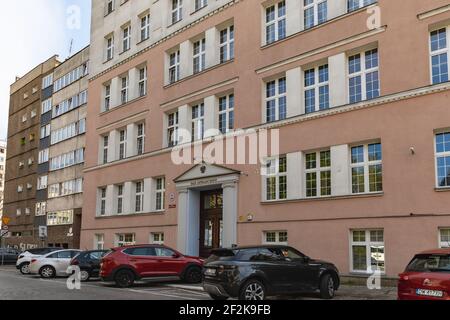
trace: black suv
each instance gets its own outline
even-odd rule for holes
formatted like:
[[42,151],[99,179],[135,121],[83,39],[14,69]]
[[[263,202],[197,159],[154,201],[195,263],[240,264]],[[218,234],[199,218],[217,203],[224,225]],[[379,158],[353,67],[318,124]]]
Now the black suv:
[[99,278],[101,260],[103,256],[105,256],[108,251],[106,250],[93,250],[91,251],[85,251],[80,253],[72,259],[70,264],[73,265],[79,266],[81,273],[81,281],[85,282],[92,278]]
[[319,292],[322,299],[332,299],[339,287],[340,281],[338,269],[331,263],[312,259],[293,248],[286,246],[260,246],[256,247],[241,247],[229,249],[221,249],[213,250],[211,255],[205,263],[203,272],[204,278],[204,289],[214,300],[225,300],[230,297],[242,300],[263,300],[269,296]]

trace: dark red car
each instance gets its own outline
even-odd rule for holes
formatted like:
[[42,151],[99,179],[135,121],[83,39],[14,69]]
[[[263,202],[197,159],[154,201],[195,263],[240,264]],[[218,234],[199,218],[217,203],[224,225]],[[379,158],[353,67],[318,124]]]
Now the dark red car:
[[407,267],[404,273],[400,274],[398,289],[398,300],[450,300],[450,249],[439,249],[437,250],[427,251],[416,255]]
[[202,272],[203,260],[197,257],[185,256],[173,249],[160,245],[137,245],[111,249],[109,253],[102,258],[100,270],[100,276],[103,280],[108,282],[113,281],[120,287],[129,287],[133,285],[135,281],[147,278],[171,277],[175,276],[189,283],[199,283],[202,279]]

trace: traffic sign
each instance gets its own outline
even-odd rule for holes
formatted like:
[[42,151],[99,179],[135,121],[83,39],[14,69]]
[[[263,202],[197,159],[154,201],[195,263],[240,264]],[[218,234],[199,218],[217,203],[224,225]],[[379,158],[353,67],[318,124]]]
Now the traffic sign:
[[8,225],[3,225],[1,229],[4,231],[8,231],[9,229]]
[[3,225],[8,225],[11,219],[7,217],[2,217],[2,221]]
[[2,238],[8,234],[9,232],[5,230],[1,230],[3,231],[0,231],[0,238]]

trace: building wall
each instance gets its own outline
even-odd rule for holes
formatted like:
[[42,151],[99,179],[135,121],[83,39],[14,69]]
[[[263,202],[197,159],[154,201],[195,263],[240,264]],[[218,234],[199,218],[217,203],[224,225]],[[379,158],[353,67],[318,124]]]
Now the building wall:
[[[446,1],[426,2],[413,0],[406,5],[399,2],[380,0],[381,26],[372,30],[367,27],[368,13],[366,8],[346,14],[345,1],[329,9],[334,15],[330,21],[309,30],[302,30],[300,10],[294,6],[295,2],[286,0],[288,38],[269,44],[264,44],[264,7],[272,3],[261,1],[228,1],[229,5],[223,10],[211,11],[218,2],[194,15],[206,17],[190,24],[192,16],[181,25],[160,29],[168,34],[161,42],[158,31],[139,53],[140,45],[133,41],[131,51],[122,55],[116,53],[112,61],[105,63],[98,56],[104,52],[104,36],[113,31],[120,40],[117,26],[125,24],[143,8],[128,3],[106,18],[98,1],[93,6],[91,80],[89,87],[86,160],[81,248],[92,248],[95,234],[104,235],[105,246],[114,246],[117,233],[135,233],[137,243],[148,242],[151,232],[165,232],[165,243],[172,246],[179,244],[180,206],[180,197],[175,179],[193,166],[174,166],[167,143],[167,115],[177,109],[180,114],[180,126],[190,130],[190,108],[199,102],[205,102],[205,125],[214,124],[218,97],[233,92],[235,100],[235,128],[280,129],[280,155],[288,154],[288,196],[286,200],[269,202],[262,199],[265,189],[259,165],[226,165],[231,169],[242,172],[238,185],[237,214],[237,244],[262,244],[264,231],[288,231],[288,243],[310,255],[335,262],[343,274],[351,273],[351,258],[350,235],[352,230],[380,229],[384,231],[386,275],[395,276],[402,270],[413,254],[426,248],[439,246],[439,228],[450,227],[448,188],[436,188],[435,133],[449,131],[448,83],[431,85],[429,42],[431,30],[450,24],[450,11],[433,10],[446,5]],[[152,198],[154,190],[150,180],[161,175],[166,177],[166,208],[158,213],[149,206],[142,214],[114,215],[113,204],[108,205],[106,217],[99,217],[99,188],[107,187],[107,204],[115,200],[114,185],[141,180],[150,181],[144,197]],[[383,191],[354,195],[351,190],[349,157],[351,146],[381,141],[383,157]],[[381,98],[350,104],[348,93],[348,56],[378,47]],[[235,59],[222,64],[214,64],[217,46],[208,46],[210,63],[205,71],[192,76],[192,43],[205,33],[206,39],[230,21],[235,27]],[[305,195],[303,157],[308,152],[332,149],[332,196],[308,200]],[[328,63],[330,75],[330,109],[305,115],[303,79],[305,70]],[[287,86],[287,119],[271,123],[265,122],[265,83],[286,76]],[[117,134],[121,130],[145,121],[145,153],[121,160],[117,158]],[[145,65],[148,71],[148,95],[138,98],[134,96],[125,104],[119,104],[119,81],[126,73],[130,79],[136,79],[136,67]],[[181,80],[172,84],[167,83],[168,53],[180,47]],[[109,111],[102,110],[106,83],[111,85],[113,106]],[[108,163],[102,164],[102,136],[110,136]],[[165,17],[165,12],[150,6],[150,15]],[[131,203],[134,194],[125,192]],[[134,144],[132,134],[127,142]]]
[[3,213],[3,204],[4,196],[5,176],[6,157],[7,151],[7,145],[6,141],[0,141],[0,228],[2,225],[2,220],[1,220]]

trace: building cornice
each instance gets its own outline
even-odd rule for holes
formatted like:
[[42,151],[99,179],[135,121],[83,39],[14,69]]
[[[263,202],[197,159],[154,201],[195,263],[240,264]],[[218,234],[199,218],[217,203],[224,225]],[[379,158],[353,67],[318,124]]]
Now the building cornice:
[[450,4],[430,10],[419,14],[417,16],[419,20],[423,20],[440,14],[450,11]]

